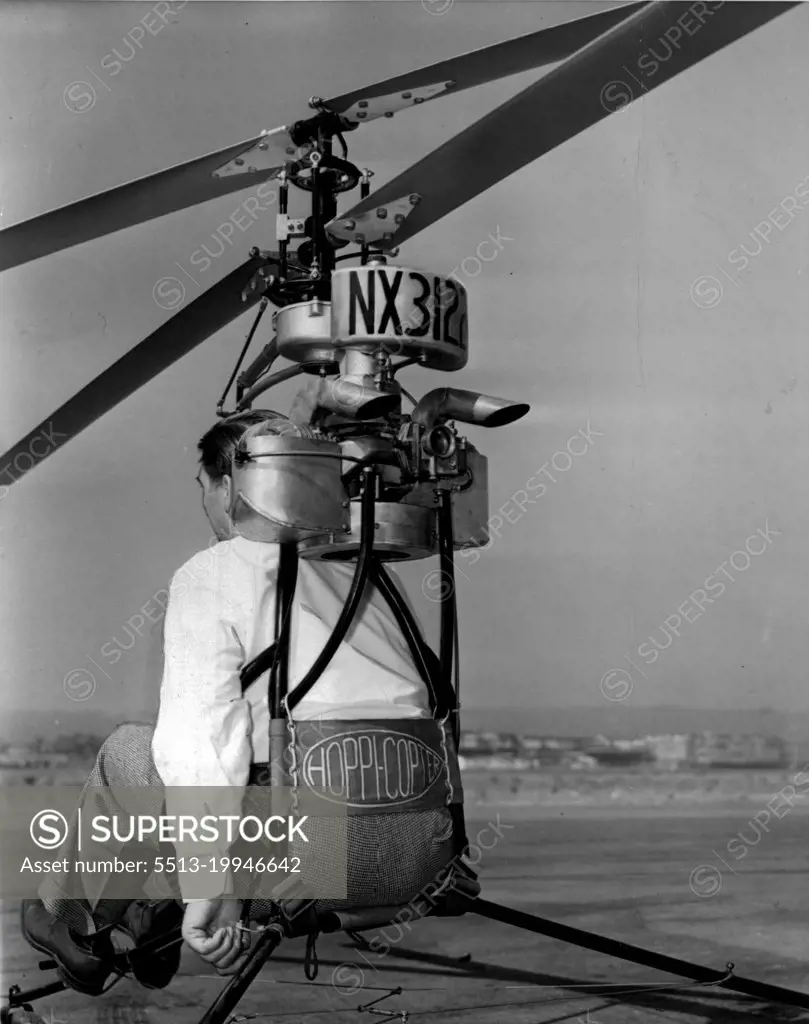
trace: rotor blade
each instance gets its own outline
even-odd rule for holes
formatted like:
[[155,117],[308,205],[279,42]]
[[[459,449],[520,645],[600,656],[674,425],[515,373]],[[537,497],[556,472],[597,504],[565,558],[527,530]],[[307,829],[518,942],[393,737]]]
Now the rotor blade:
[[[87,241],[265,182],[274,176],[290,158],[303,156],[309,149],[295,146],[286,127],[279,127],[238,144],[158,172],[62,207],[0,231],[0,272]],[[362,119],[382,116],[389,108],[402,109],[424,100],[424,96],[410,96],[412,91],[427,86],[427,99],[444,93],[447,80],[453,92],[563,59],[644,5],[634,3],[467,54],[325,102],[325,107],[359,123]],[[372,100],[386,97],[392,90],[396,95],[376,109]],[[353,107],[371,100],[370,108],[354,114]],[[402,90],[411,97],[402,99]]]
[[698,5],[676,2],[654,4],[643,9],[417,163],[329,224],[329,234],[346,241],[373,243],[383,248],[394,248],[513,173],[669,79],[797,5],[793,2],[760,2],[750,2]]
[[[649,3],[644,0],[604,11],[484,48],[392,78],[364,89],[359,89],[323,102],[326,108],[353,121],[363,121],[431,99],[450,91],[454,93],[565,59]],[[431,86],[445,85],[439,92],[431,93]],[[419,96],[419,90],[426,90],[427,95]]]
[[[275,260],[265,256],[250,259],[192,302],[92,381],[0,458],[0,479],[15,482],[37,464],[156,376],[259,301],[262,289],[252,289],[244,302],[241,296],[260,268],[275,265]],[[43,437],[50,441],[45,454],[41,454]]]
[[0,232],[0,271],[161,216],[237,191],[262,183],[272,176],[272,171],[265,168],[232,176],[214,177],[213,172],[239,156],[246,149],[262,142],[264,136],[257,137],[133,181],[11,226]]

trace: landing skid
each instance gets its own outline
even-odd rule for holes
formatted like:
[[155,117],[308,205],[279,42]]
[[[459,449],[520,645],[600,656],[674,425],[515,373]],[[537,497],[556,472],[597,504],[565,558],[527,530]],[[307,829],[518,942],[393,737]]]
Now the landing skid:
[[[738,976],[730,962],[723,971],[705,967],[513,909],[456,891],[451,891],[449,905],[436,905],[435,916],[459,916],[472,913],[533,933],[560,940],[570,944],[668,973],[714,989],[718,988],[774,1004],[809,1009],[809,994]],[[245,993],[284,938],[305,934],[274,921],[263,929],[245,961],[227,983],[198,1024],[225,1024]],[[57,993],[67,988],[60,980],[23,991],[15,984],[9,989],[7,1005],[0,1009],[0,1024],[40,1024],[40,1019],[33,1012],[31,1002]],[[407,1012],[377,1005],[402,990],[392,990],[388,996],[357,1008],[362,1012],[392,1020],[407,1021]],[[342,929],[359,945],[365,943],[359,928]],[[128,953],[120,953],[118,963],[121,975],[128,973]],[[38,965],[43,970],[54,970],[55,962],[45,960]],[[612,986],[604,985],[605,993]]]

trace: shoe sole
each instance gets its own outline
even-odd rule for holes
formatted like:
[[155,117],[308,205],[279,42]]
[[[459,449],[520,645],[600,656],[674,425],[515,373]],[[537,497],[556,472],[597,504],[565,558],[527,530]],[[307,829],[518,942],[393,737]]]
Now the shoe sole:
[[27,943],[39,952],[43,953],[56,963],[56,972],[58,977],[67,987],[86,995],[95,996],[101,995],[104,991],[103,982],[100,988],[90,987],[74,976],[59,960],[52,950],[32,938],[23,926],[22,932]]

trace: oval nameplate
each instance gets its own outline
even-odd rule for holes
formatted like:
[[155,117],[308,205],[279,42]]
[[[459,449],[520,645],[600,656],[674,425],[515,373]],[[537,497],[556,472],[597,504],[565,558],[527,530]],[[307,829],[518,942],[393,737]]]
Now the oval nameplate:
[[369,729],[356,732],[339,734],[320,740],[307,750],[303,758],[302,774],[305,784],[327,800],[347,806],[387,808],[410,803],[424,796],[445,770],[442,757],[422,741],[408,734],[384,729]]

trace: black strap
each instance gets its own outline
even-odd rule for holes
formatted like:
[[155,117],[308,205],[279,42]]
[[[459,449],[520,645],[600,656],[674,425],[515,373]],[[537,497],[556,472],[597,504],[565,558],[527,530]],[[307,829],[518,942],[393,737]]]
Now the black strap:
[[[453,712],[457,709],[456,704],[457,696],[451,684],[441,676],[439,658],[428,644],[422,640],[421,646],[421,652],[431,679],[437,687],[437,704],[439,709],[448,709]],[[240,673],[242,696],[249,686],[270,669],[274,661],[277,644],[273,643],[245,666]]]
[[[435,695],[437,707],[433,708],[433,713],[440,709],[447,709],[453,714],[457,715],[457,695],[451,683],[441,672],[440,659],[419,633],[418,638],[421,655],[433,684],[429,689],[431,697]],[[242,693],[261,675],[271,667],[274,661],[276,644],[272,644],[243,668],[240,674]],[[453,804],[449,809],[453,822],[454,855],[463,854],[468,847],[468,839],[465,826],[465,819],[462,805]],[[452,723],[457,730],[457,720]]]
[[425,643],[418,623],[395,583],[386,570],[380,559],[376,555],[372,561],[370,575],[374,585],[386,601],[406,642],[415,666],[428,691],[430,710],[434,717],[441,717],[445,712],[440,699],[433,655]]
[[258,655],[241,670],[240,676],[242,696],[245,693],[249,686],[265,672],[271,668],[274,662],[277,645],[275,642]]

